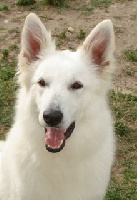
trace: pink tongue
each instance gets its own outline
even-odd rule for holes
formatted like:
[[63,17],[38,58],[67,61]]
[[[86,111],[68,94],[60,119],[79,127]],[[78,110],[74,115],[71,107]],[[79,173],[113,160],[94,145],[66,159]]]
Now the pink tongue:
[[48,146],[52,148],[59,148],[61,146],[62,142],[62,140],[66,139],[65,138],[64,134],[65,130],[61,129],[51,128],[47,128],[47,131],[45,135],[45,141]]

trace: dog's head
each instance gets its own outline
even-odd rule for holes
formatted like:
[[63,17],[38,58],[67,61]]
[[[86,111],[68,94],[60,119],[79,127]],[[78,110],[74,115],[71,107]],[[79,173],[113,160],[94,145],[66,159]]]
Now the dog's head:
[[110,20],[105,20],[96,26],[86,39],[81,47],[76,52],[72,52],[68,50],[64,51],[57,51],[54,43],[51,39],[51,35],[45,28],[41,21],[35,14],[32,13],[27,16],[23,30],[21,44],[21,52],[19,56],[20,81],[24,88],[24,85],[27,92],[36,105],[34,109],[37,114],[38,119],[41,126],[45,131],[45,140],[47,149],[52,152],[58,152],[64,147],[65,141],[71,134],[77,125],[77,123],[81,123],[89,115],[91,104],[93,108],[100,98],[100,96],[105,96],[105,94],[108,89],[109,81],[112,70],[112,66],[114,46],[114,37],[112,24]]

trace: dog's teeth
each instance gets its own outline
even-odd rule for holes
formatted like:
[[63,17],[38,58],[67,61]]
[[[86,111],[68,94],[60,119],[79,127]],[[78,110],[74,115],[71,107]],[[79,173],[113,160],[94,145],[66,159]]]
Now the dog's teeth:
[[60,148],[63,143],[63,139],[62,141],[61,139],[60,146],[56,147],[53,147],[48,144],[47,144],[49,148],[55,149]]
[[61,145],[63,142],[63,140],[61,140]]

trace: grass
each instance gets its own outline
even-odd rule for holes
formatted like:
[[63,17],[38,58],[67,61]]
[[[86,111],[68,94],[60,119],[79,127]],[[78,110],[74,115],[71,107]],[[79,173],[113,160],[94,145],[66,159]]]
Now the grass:
[[86,34],[86,32],[85,31],[81,29],[77,35],[77,38],[81,40],[85,38]]
[[13,44],[9,46],[9,49],[12,50],[18,50],[19,49],[17,45],[18,44]]
[[116,92],[112,91],[111,90],[110,97],[112,103],[111,106],[114,113],[117,124],[119,122],[125,123],[127,126],[135,123],[135,120],[137,120],[137,96],[134,96],[130,94],[124,94],[120,92],[114,93]]
[[[15,96],[15,92],[17,88],[17,84],[15,82],[15,77],[17,62],[16,64],[15,58],[18,50],[18,46],[15,44],[11,45],[6,49],[3,49],[2,52],[0,59],[0,139],[4,139],[5,138],[5,134],[10,127],[12,123],[13,119],[14,110]],[[15,56],[12,56],[13,55]]]
[[63,46],[65,38],[67,41],[67,35],[66,37],[67,30],[65,30],[63,31],[59,33],[58,33],[56,38],[55,43],[57,47]]
[[8,31],[10,34],[15,33],[19,33],[19,32],[18,28],[11,28],[13,29],[9,29]]
[[131,67],[127,67],[124,71],[126,75],[131,76],[135,73],[135,70]]
[[8,49],[3,49],[2,52],[2,56],[3,60],[6,60],[8,58],[9,54],[9,53]]
[[15,3],[16,5],[23,6],[33,5],[35,2],[35,0],[16,0]]
[[124,52],[124,54],[128,61],[137,62],[137,49],[135,50],[128,50]]
[[0,6],[0,11],[9,11],[9,9],[7,5],[4,5]]
[[69,4],[68,6],[64,1],[65,0],[43,0],[41,1],[45,4],[48,4],[54,6],[56,6],[60,8],[69,8]]
[[113,169],[111,181],[105,200],[136,200],[137,198],[137,173],[136,166],[137,154],[136,155],[137,142],[137,96],[136,96],[129,94],[123,94],[120,92],[116,92],[112,90],[110,93],[110,102],[112,110],[114,115],[115,123],[115,128],[117,139],[117,144],[116,161]]
[[4,138],[4,136],[2,130],[6,131],[11,125],[12,121],[13,109],[15,97],[15,93],[16,85],[14,81],[15,71],[15,69],[16,63],[7,61],[7,53],[5,57],[5,52],[4,55],[2,59],[0,61],[0,92],[1,96],[0,101],[0,112],[1,110],[0,119],[0,137],[3,138]]
[[137,18],[137,14],[132,14],[130,17],[131,20],[136,20]]
[[61,39],[65,39],[66,37],[66,30],[61,32],[60,31],[59,38]]
[[118,34],[123,34],[125,30],[123,29],[125,28],[119,27],[115,27],[115,33]]
[[91,5],[94,7],[104,8],[108,8],[112,2],[111,0],[91,0]]

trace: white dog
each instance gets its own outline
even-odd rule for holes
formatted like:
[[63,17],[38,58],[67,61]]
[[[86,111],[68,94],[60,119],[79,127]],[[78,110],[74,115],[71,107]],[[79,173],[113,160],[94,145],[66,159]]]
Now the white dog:
[[55,44],[51,39],[51,35],[47,31],[41,21],[35,14],[31,13],[26,19],[22,35],[21,48],[21,52],[19,56],[19,63],[18,80],[20,87],[17,98],[15,119],[12,127],[9,133],[1,154],[0,177],[0,200],[103,200],[109,182],[112,163],[114,155],[114,138],[112,121],[107,99],[106,95],[110,87],[111,77],[113,70],[114,37],[113,26],[110,20],[106,20],[97,25],[85,40],[83,44],[75,53],[68,50],[62,51],[56,50]]

